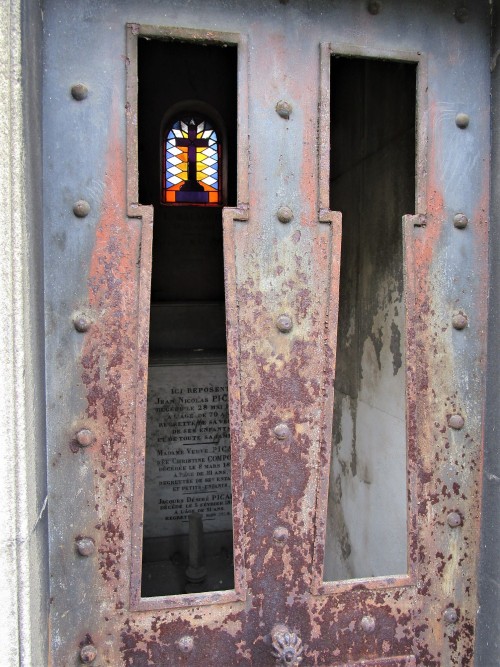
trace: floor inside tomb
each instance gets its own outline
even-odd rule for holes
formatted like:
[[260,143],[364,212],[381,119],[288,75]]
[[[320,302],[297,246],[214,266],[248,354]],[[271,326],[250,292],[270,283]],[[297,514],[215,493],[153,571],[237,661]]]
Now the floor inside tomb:
[[204,564],[206,571],[206,577],[199,583],[190,582],[186,574],[189,564],[189,552],[187,536],[180,536],[176,538],[160,538],[145,540],[144,545],[144,554],[142,566],[142,583],[141,594],[144,598],[226,590],[234,589],[234,578],[232,532],[208,534],[206,538]]

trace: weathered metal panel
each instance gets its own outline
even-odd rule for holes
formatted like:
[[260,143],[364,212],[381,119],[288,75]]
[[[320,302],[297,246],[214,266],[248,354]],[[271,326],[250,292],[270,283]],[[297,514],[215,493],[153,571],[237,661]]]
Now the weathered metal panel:
[[[45,5],[44,181],[45,185],[49,471],[51,538],[51,660],[54,665],[77,665],[97,647],[94,664],[135,667],[169,664],[272,665],[271,631],[279,622],[302,638],[304,665],[390,664],[424,665],[472,665],[478,542],[483,381],[488,188],[489,4],[475,4],[464,24],[455,19],[455,2],[384,2],[379,13],[368,13],[365,2],[191,2],[53,2]],[[143,410],[144,356],[150,211],[129,206],[135,200],[126,187],[126,120],[131,101],[126,86],[125,23],[230,32],[248,38],[248,146],[239,143],[239,208],[225,213],[226,281],[235,288],[228,298],[229,323],[238,322],[239,338],[231,337],[234,453],[240,458],[243,479],[237,523],[246,543],[237,567],[245,573],[245,599],[171,609],[161,602],[149,611],[130,599],[130,580],[140,512],[134,504],[134,479],[142,465]],[[420,108],[425,146],[420,140],[418,226],[411,228],[415,309],[410,331],[415,349],[411,370],[410,458],[416,489],[411,499],[410,560],[416,579],[349,582],[337,588],[319,590],[313,585],[318,471],[331,434],[328,406],[335,346],[335,296],[340,221],[324,204],[324,153],[318,161],[318,105],[320,101],[320,44],[332,43],[353,54],[405,52],[428,61],[428,110]],[[88,85],[88,98],[77,102],[68,91],[78,81]],[[285,204],[293,210],[294,220],[286,226],[277,220],[276,209]],[[75,218],[71,209],[78,198],[90,201],[90,214]],[[288,121],[274,112],[280,98],[293,106]],[[282,313],[290,316],[294,328],[283,334],[275,324]],[[459,310],[467,314],[467,328],[452,328],[452,315]],[[470,221],[465,230],[454,227],[453,216],[462,211]],[[458,129],[454,117],[465,110],[471,119],[468,128]],[[81,538],[91,538],[90,556],[79,553]],[[289,537],[280,545],[272,536],[278,527]],[[92,432],[78,436],[91,445],[79,447],[75,434],[83,428]],[[451,416],[462,415],[465,426],[454,430]],[[281,440],[274,435],[278,423],[290,429]]]

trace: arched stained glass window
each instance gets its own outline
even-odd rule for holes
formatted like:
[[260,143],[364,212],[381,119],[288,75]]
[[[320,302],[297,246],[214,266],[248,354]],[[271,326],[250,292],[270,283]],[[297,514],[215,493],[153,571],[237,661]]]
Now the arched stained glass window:
[[164,137],[163,202],[169,204],[217,205],[222,203],[221,182],[221,148],[219,139],[213,126],[207,118],[198,114],[183,113],[168,124]]

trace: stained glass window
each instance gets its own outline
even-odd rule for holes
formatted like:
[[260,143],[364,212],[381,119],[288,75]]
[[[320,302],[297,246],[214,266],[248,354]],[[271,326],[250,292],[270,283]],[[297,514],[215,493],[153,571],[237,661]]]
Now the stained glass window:
[[183,114],[167,126],[164,143],[163,203],[180,204],[217,205],[222,203],[221,190],[221,148],[217,133],[208,119],[197,114]]

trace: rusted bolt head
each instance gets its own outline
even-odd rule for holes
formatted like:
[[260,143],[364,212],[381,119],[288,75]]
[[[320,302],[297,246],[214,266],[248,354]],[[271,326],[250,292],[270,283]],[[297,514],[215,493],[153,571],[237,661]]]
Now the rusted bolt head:
[[90,664],[94,662],[97,657],[97,650],[95,646],[91,644],[87,644],[82,647],[80,651],[80,659],[82,663],[86,664]]
[[467,318],[462,312],[458,312],[453,315],[452,320],[452,324],[455,329],[460,330],[464,329],[467,326],[468,322]]
[[75,328],[77,332],[83,333],[88,331],[91,325],[91,321],[85,314],[79,314],[74,317],[73,322]]
[[75,437],[77,442],[80,447],[87,447],[93,444],[94,440],[94,435],[90,429],[84,428],[77,432]]
[[289,119],[292,111],[292,108],[291,104],[283,100],[277,102],[275,109],[279,116],[285,119]]
[[88,87],[81,83],[77,83],[79,84],[74,84],[71,88],[71,94],[74,99],[78,101],[81,101],[87,98],[88,94]]
[[280,222],[285,223],[289,223],[293,218],[293,214],[292,210],[288,207],[287,206],[283,206],[278,209],[277,213],[277,217]]
[[368,633],[370,633],[374,632],[376,623],[375,624],[375,620],[371,615],[367,615],[362,617],[361,622],[361,626],[364,631]]
[[448,423],[449,427],[454,428],[452,429],[458,430],[462,429],[464,425],[464,418],[459,414],[452,414],[454,415],[450,415],[448,419]]
[[381,10],[382,4],[379,0],[370,0],[367,4],[367,8],[369,13],[373,15],[375,15],[379,14]]
[[458,128],[463,129],[467,128],[469,124],[470,120],[468,114],[461,112],[456,115],[455,121]]
[[463,229],[467,226],[468,222],[468,218],[462,213],[458,213],[454,216],[453,220],[454,226],[459,229]]
[[465,7],[460,7],[455,10],[454,15],[457,21],[461,23],[465,23],[468,20],[469,16],[469,12],[467,8]]
[[462,525],[462,518],[461,516],[458,512],[454,511],[448,514],[447,518],[447,522],[450,527],[454,528],[458,527]]
[[279,331],[286,333],[290,332],[293,326],[292,320],[290,316],[286,314],[283,314],[277,317],[276,325]]
[[454,608],[450,607],[444,611],[443,615],[443,619],[446,625],[447,624],[453,624],[457,622],[458,616],[457,612]]
[[179,649],[182,653],[189,653],[193,650],[194,644],[194,640],[192,636],[184,635],[176,642]]
[[274,433],[276,437],[280,440],[283,440],[287,438],[290,434],[290,430],[287,424],[281,423],[277,425],[276,425],[274,429]]
[[289,536],[289,532],[287,528],[283,526],[278,526],[273,533],[273,538],[275,542],[279,545],[283,545],[287,541]]
[[82,556],[87,557],[92,555],[95,551],[95,544],[93,539],[89,537],[82,537],[76,540],[76,546],[78,553]]
[[77,200],[73,206],[73,211],[74,215],[80,218],[84,218],[89,214],[90,210],[90,204],[85,200]]

